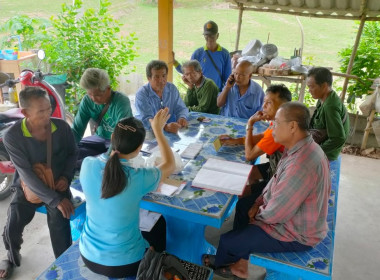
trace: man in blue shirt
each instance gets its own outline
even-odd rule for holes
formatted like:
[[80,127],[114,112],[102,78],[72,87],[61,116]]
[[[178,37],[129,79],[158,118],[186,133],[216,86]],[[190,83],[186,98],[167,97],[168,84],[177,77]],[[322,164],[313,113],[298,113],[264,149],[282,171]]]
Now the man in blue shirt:
[[236,117],[248,119],[258,111],[262,109],[264,94],[263,89],[255,82],[251,79],[253,71],[253,65],[248,61],[241,61],[236,67],[233,73],[229,77],[225,86],[218,96],[217,101],[217,106],[221,108],[220,114],[229,117]]
[[165,62],[158,60],[153,60],[146,66],[146,73],[149,83],[143,86],[137,91],[136,96],[135,105],[138,113],[137,117],[143,122],[144,126],[147,130],[151,130],[149,119],[153,119],[156,113],[161,109],[167,107],[169,108],[170,117],[164,128],[165,131],[173,133],[177,133],[180,128],[187,127],[188,110],[180,96],[177,88],[171,83],[167,81],[168,66]]
[[[218,27],[216,23],[212,21],[207,21],[204,26],[204,30],[203,34],[206,41],[206,45],[195,50],[191,57],[191,60],[198,60],[201,65],[204,76],[213,80],[221,91],[228,78],[231,73],[231,62],[230,58],[229,53],[226,49],[217,44],[217,39],[219,38]],[[174,59],[174,52],[173,54],[174,64],[178,72],[182,73],[181,69],[181,65]]]

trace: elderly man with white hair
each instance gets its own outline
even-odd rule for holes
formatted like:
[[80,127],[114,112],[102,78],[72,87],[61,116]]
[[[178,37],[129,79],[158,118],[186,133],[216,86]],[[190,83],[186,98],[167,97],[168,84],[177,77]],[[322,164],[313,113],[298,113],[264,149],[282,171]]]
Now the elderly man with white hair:
[[[126,95],[111,89],[109,76],[106,71],[96,68],[87,68],[83,74],[80,81],[80,86],[85,89],[87,93],[81,101],[72,128],[75,140],[79,145],[80,151],[78,159],[80,160],[87,156],[92,156],[106,152],[115,126],[120,119],[128,117],[132,117],[132,112],[129,99]],[[94,127],[93,131],[96,136],[89,139],[82,139],[88,123],[91,119],[94,123]]]

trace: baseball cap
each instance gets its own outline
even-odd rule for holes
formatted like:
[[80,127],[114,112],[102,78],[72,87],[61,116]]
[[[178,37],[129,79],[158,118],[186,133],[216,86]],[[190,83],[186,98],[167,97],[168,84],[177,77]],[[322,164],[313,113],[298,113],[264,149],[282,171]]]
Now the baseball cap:
[[204,30],[203,35],[214,35],[218,33],[218,26],[215,22],[211,21],[207,21],[209,22],[206,22],[204,26]]

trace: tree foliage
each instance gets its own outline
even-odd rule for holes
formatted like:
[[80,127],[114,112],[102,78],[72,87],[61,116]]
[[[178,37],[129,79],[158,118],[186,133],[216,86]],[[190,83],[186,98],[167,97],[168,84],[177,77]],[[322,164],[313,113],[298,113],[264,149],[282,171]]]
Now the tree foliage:
[[[374,79],[380,76],[380,22],[366,22],[363,31],[354,62],[351,74],[358,76],[361,80],[352,80],[351,79],[347,90],[348,94],[347,104],[348,102],[350,110],[354,106],[356,98],[364,96],[369,93],[372,82],[370,79]],[[338,53],[341,58],[341,65],[340,69],[344,74],[347,69],[352,51],[352,47],[348,47],[343,49]]]
[[43,31],[48,39],[41,42],[41,48],[45,50],[47,59],[52,67],[52,72],[57,73],[66,73],[68,82],[71,88],[67,89],[66,100],[66,104],[72,113],[76,112],[79,103],[85,93],[79,86],[79,81],[85,69],[93,67],[103,69],[109,73],[112,88],[117,87],[118,83],[116,79],[120,74],[126,74],[135,70],[128,65],[137,55],[136,49],[134,45],[137,38],[133,32],[126,36],[121,36],[121,24],[111,16],[107,9],[110,4],[109,0],[100,0],[100,8],[97,10],[91,8],[83,10],[83,0],[75,0],[73,5],[62,4],[62,10],[57,17],[51,17],[52,28]]

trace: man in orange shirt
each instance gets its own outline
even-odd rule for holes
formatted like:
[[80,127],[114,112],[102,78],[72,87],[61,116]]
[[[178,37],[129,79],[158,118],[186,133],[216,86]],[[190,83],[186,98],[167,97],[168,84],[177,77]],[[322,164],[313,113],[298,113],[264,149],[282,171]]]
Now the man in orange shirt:
[[278,108],[285,102],[290,102],[292,97],[291,93],[287,87],[282,84],[272,85],[267,88],[265,97],[264,98],[263,110],[257,112],[248,120],[246,128],[245,147],[245,156],[247,161],[253,161],[260,156],[266,153],[270,161],[262,164],[254,165],[250,177],[250,183],[253,184],[263,180],[266,184],[275,172],[278,162],[282,155],[284,148],[282,145],[275,142],[272,133],[273,127],[271,122],[267,130],[259,134],[252,134],[253,127],[254,123],[263,120],[273,121]]

